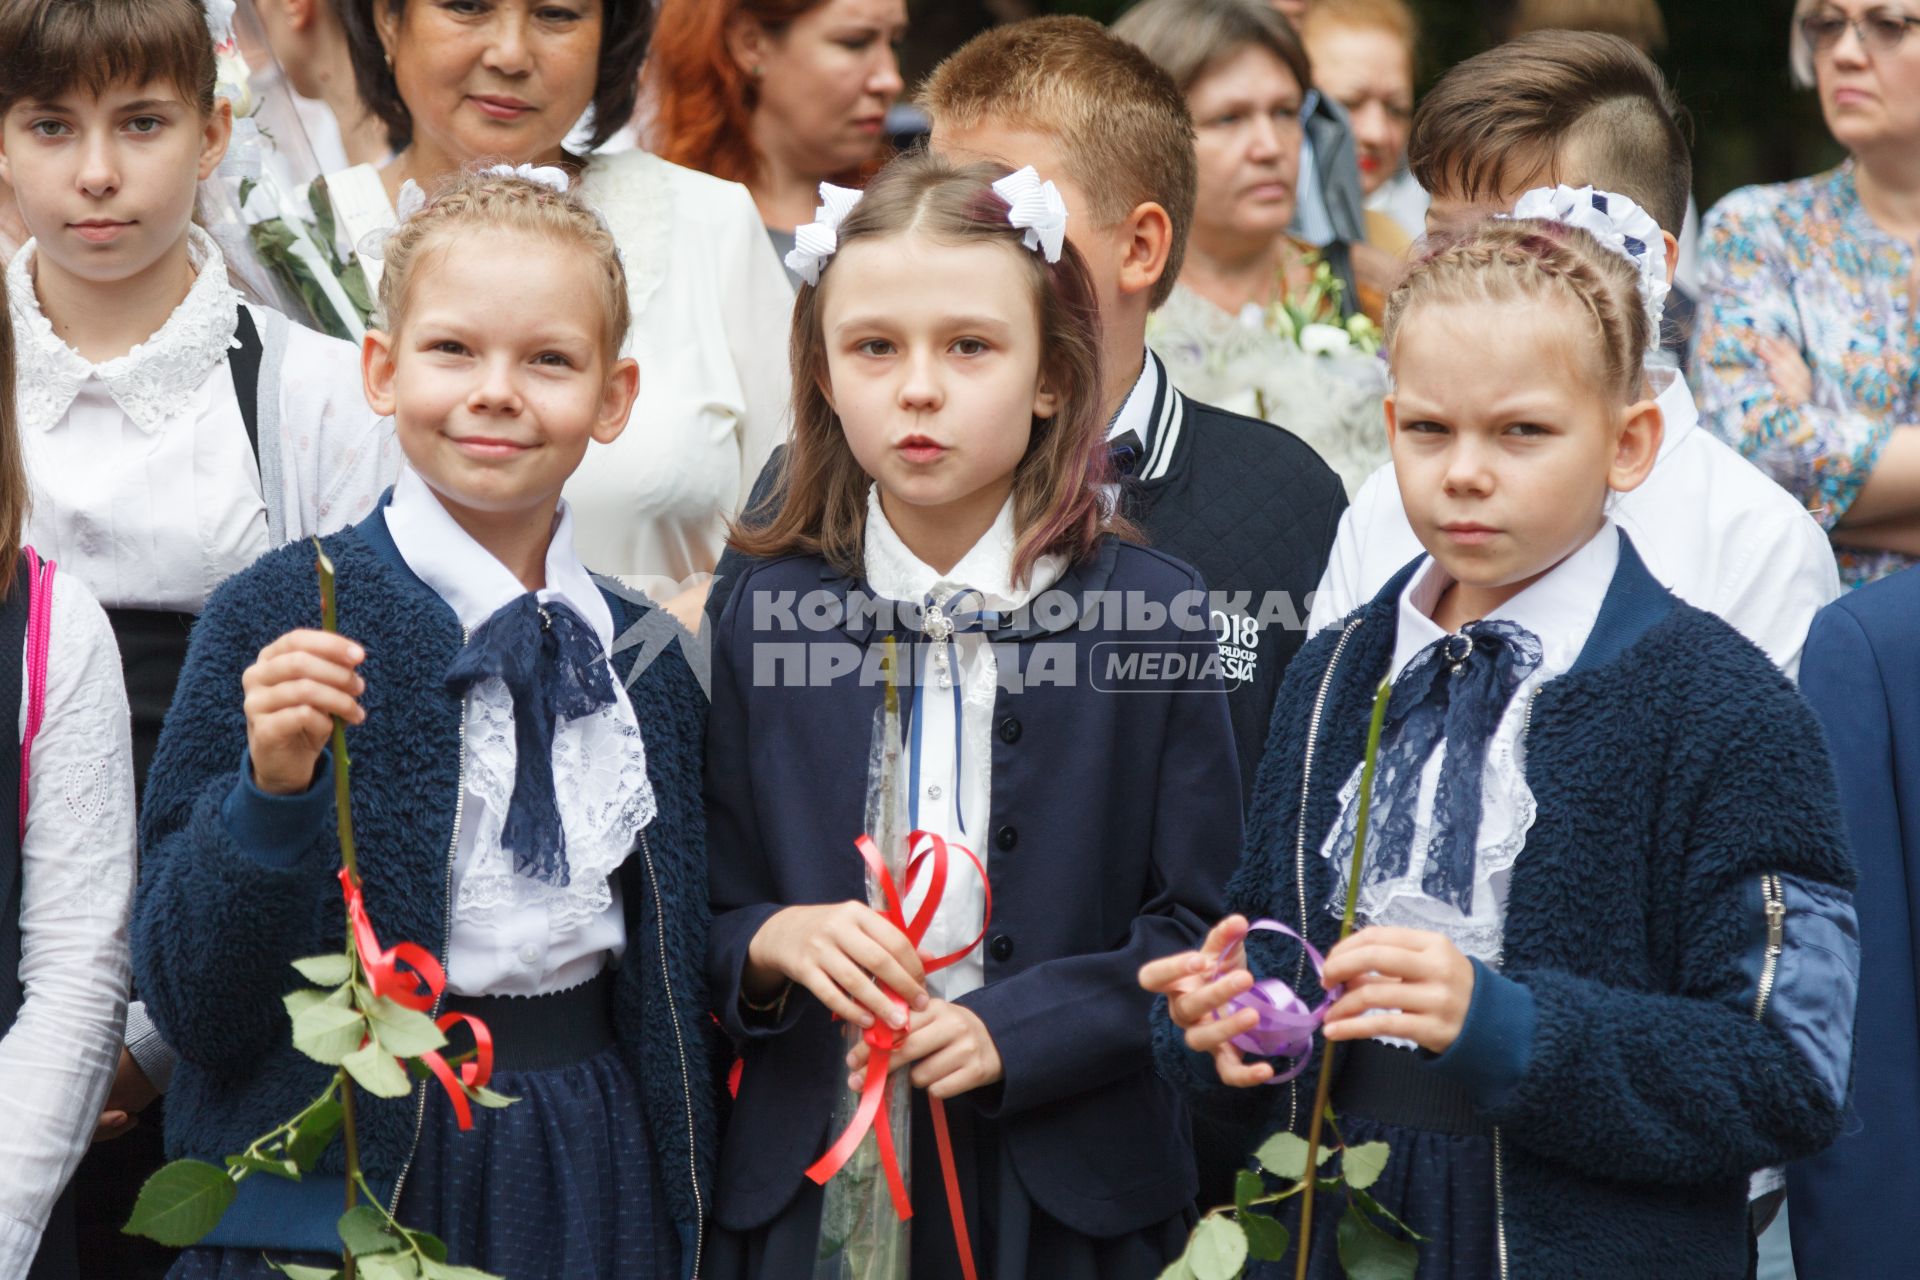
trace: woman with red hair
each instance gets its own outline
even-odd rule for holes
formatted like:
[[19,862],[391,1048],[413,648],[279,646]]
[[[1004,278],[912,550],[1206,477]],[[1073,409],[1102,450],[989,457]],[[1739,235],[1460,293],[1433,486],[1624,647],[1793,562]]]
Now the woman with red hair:
[[886,113],[904,87],[894,49],[908,23],[906,0],[662,0],[643,77],[654,117],[649,145],[664,159],[746,185],[781,256],[793,247],[794,228],[814,217],[820,181],[856,182],[883,154]]

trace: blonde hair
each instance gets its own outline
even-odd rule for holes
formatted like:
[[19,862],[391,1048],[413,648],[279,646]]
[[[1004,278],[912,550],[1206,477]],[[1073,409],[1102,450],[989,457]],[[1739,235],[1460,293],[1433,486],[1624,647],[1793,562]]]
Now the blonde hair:
[[1409,316],[1427,303],[1492,302],[1519,308],[1552,296],[1572,300],[1588,320],[1589,349],[1603,388],[1628,404],[1640,397],[1644,384],[1643,354],[1648,346],[1650,321],[1639,297],[1636,269],[1625,258],[1608,250],[1584,230],[1548,221],[1495,219],[1456,240],[1443,242],[1410,270],[1390,296],[1385,315],[1385,341],[1390,356]]
[[399,331],[417,271],[448,238],[463,230],[508,230],[541,237],[552,243],[575,246],[592,255],[600,264],[594,280],[604,319],[604,349],[610,361],[617,357],[627,335],[631,318],[626,276],[614,237],[597,212],[574,189],[564,193],[522,177],[494,175],[474,166],[445,179],[422,207],[395,226],[382,248],[384,267],[379,289],[377,323],[391,332]]
[[[999,244],[1016,259],[1030,283],[1039,320],[1042,375],[1059,400],[1052,418],[1034,419],[1027,451],[1015,469],[1012,494],[1017,539],[1013,579],[1024,580],[1039,556],[1055,552],[1077,562],[1091,555],[1103,535],[1137,536],[1125,519],[1106,510],[1100,495],[1113,478],[1101,399],[1098,309],[1091,282],[1077,251],[1069,243],[1053,265],[1022,243],[1022,233],[1008,223],[1009,204],[990,185],[1009,171],[1001,164],[958,165],[923,150],[901,156],[882,169],[838,230],[836,256],[858,241],[917,233],[944,245]],[[830,258],[816,286],[801,286],[792,324],[793,424],[782,472],[772,495],[731,530],[729,544],[748,557],[767,558],[796,553],[818,555],[841,574],[862,575],[869,478],[857,462],[826,392],[829,375],[821,302],[835,275]]]
[[937,65],[917,97],[937,129],[970,129],[985,120],[1052,136],[1065,175],[1085,193],[1090,209],[1071,211],[1102,230],[1116,226],[1142,203],[1158,203],[1168,215],[1172,234],[1166,265],[1148,300],[1155,309],[1167,300],[1179,276],[1196,198],[1197,166],[1194,131],[1183,92],[1143,51],[1086,17],[1054,15],[989,28]]

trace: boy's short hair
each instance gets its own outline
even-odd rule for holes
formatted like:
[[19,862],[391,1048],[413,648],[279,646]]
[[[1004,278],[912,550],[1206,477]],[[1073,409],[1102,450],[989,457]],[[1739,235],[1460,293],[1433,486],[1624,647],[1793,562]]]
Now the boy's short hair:
[[1619,36],[1558,30],[1533,32],[1470,58],[1447,72],[1419,104],[1413,122],[1407,162],[1414,177],[1429,192],[1473,201],[1502,194],[1522,182],[1543,184],[1570,164],[1580,182],[1633,198],[1666,230],[1677,235],[1683,224],[1691,186],[1691,160],[1677,104],[1661,72],[1643,52]]
[[3,0],[0,9],[0,114],[22,101],[49,102],[76,88],[97,96],[118,83],[144,84],[157,80],[171,83],[204,114],[215,109],[216,57],[201,0]]
[[1620,36],[1643,50],[1658,50],[1666,45],[1667,32],[1658,0],[1519,0],[1509,26],[1509,35],[1517,37],[1534,31],[1560,29],[1603,33]]
[[921,89],[918,101],[939,127],[968,128],[988,119],[1055,137],[1067,175],[1084,192],[1092,206],[1086,213],[1097,226],[1114,227],[1141,203],[1157,202],[1170,217],[1172,234],[1166,267],[1149,300],[1158,308],[1170,294],[1179,275],[1193,213],[1197,180],[1193,125],[1181,89],[1140,50],[1087,17],[1045,17],[999,26],[979,35],[941,62]]

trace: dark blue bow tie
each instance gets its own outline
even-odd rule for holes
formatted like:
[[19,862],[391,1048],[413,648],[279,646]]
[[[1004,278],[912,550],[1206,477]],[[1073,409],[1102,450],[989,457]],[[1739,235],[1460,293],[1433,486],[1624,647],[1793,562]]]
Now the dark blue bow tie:
[[552,772],[552,746],[557,724],[582,718],[614,703],[615,693],[601,641],[590,625],[569,606],[558,601],[543,605],[535,593],[527,593],[497,611],[475,630],[446,673],[445,686],[460,696],[485,679],[499,677],[511,694],[515,724],[516,765],[514,786],[502,833],[502,846],[512,854],[514,871],[560,886],[570,883],[564,834]]
[[1124,476],[1132,474],[1144,453],[1144,445],[1138,433],[1130,429],[1109,440],[1109,451],[1116,474]]
[[[1420,650],[1393,684],[1376,770],[1373,812],[1381,815],[1369,842],[1366,883],[1401,878],[1410,866],[1421,775],[1435,747],[1445,742],[1433,813],[1433,833],[1421,886],[1428,896],[1471,913],[1481,809],[1481,783],[1490,740],[1517,689],[1542,662],[1541,641],[1527,629],[1505,621],[1476,621]],[[1337,850],[1350,850],[1358,805],[1352,805],[1343,817]]]

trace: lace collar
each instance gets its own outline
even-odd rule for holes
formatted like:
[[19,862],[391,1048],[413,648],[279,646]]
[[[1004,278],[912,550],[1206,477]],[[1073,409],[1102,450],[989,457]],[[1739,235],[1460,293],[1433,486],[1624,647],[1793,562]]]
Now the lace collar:
[[189,258],[198,270],[186,297],[157,332],[124,355],[98,364],[91,363],[56,335],[39,302],[33,281],[36,242],[30,239],[13,258],[7,272],[8,298],[16,334],[17,402],[23,430],[47,430],[59,423],[88,379],[97,379],[122,411],[143,433],[155,434],[235,344],[239,296],[228,281],[225,259],[214,240],[201,227],[188,227]]
[[982,593],[987,608],[1004,611],[1016,610],[1057,581],[1066,567],[1066,558],[1056,554],[1039,557],[1025,582],[1011,582],[1017,540],[1011,496],[1007,499],[991,527],[954,567],[944,575],[925,563],[905,545],[884,514],[876,485],[870,486],[864,542],[864,570],[868,586],[881,597],[902,602],[920,602],[930,595],[938,601],[968,587]]

